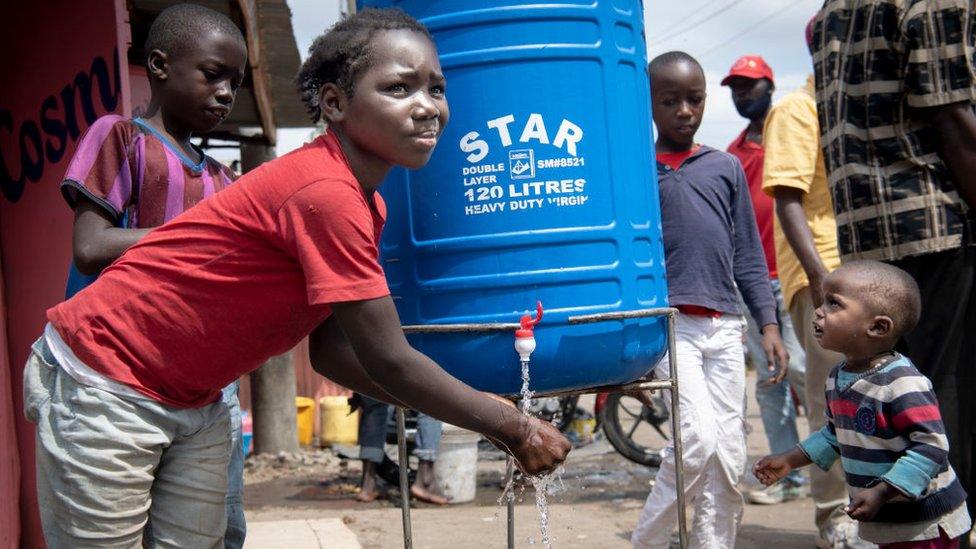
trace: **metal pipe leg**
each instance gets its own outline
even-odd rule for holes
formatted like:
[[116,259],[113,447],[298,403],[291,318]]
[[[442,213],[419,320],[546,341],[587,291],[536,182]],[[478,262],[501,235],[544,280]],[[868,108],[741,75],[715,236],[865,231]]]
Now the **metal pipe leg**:
[[683,468],[683,449],[680,426],[679,411],[679,392],[674,324],[676,320],[676,313],[673,311],[668,314],[668,345],[670,388],[672,436],[674,449],[677,500],[679,544],[682,549],[687,548],[687,533],[684,477]]
[[507,513],[507,545],[508,549],[515,549],[515,501],[513,481],[514,475],[514,458],[510,455],[507,459],[505,485],[509,490],[506,503]]
[[409,468],[406,439],[405,414],[403,407],[397,407],[396,420],[398,447],[399,467],[402,517],[404,549],[412,549],[412,529],[410,513]]

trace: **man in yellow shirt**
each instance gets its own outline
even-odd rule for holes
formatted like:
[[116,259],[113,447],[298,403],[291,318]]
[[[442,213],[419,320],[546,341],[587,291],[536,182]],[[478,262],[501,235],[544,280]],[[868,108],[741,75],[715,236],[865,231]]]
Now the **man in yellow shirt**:
[[[798,339],[806,352],[805,394],[810,432],[821,429],[825,422],[825,381],[831,369],[844,358],[840,354],[821,348],[814,338],[812,321],[815,309],[824,301],[821,283],[826,274],[840,265],[834,216],[819,139],[820,134],[814,92],[814,83],[811,75],[805,86],[793,92],[775,105],[767,116],[764,130],[765,150],[763,190],[774,198],[776,217],[774,233],[777,265],[785,304],[789,312]],[[861,547],[867,545],[858,538],[856,524],[842,511],[848,500],[842,469],[836,464],[828,473],[811,467],[811,494],[817,507],[815,519],[819,532],[818,547]]]

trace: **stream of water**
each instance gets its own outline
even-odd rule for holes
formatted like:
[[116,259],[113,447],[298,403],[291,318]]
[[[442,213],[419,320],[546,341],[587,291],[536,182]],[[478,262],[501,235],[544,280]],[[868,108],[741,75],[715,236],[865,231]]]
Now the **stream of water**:
[[[539,521],[541,540],[546,549],[552,549],[552,540],[549,530],[549,512],[548,498],[549,492],[553,489],[557,482],[561,483],[561,475],[564,470],[562,466],[547,475],[526,476],[533,486],[535,491],[536,506],[540,517]],[[529,410],[534,392],[529,389],[530,378],[529,369],[529,361],[521,361],[521,367],[522,385],[520,393],[520,411],[527,416],[531,415]],[[498,505],[514,500],[516,496],[514,488],[514,474],[509,479],[502,493],[497,501]],[[529,538],[528,543],[535,544],[535,538]],[[521,491],[517,499],[521,500]]]
[[[561,467],[554,472],[544,475],[528,477],[535,490],[536,507],[539,513],[539,524],[542,543],[547,549],[551,549],[551,539],[549,531],[549,516],[548,493],[561,472]],[[529,361],[521,361],[521,369],[522,381],[520,406],[522,413],[529,416],[529,408],[534,393],[529,388],[530,377],[529,370]],[[515,497],[510,492],[509,497]]]

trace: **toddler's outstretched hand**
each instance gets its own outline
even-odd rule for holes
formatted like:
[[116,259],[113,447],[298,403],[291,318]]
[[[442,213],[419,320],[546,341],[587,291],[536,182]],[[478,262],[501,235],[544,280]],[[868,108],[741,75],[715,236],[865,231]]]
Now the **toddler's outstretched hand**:
[[793,468],[784,454],[775,454],[764,457],[757,461],[753,468],[753,473],[756,477],[763,485],[768,486],[773,484],[786,476]]

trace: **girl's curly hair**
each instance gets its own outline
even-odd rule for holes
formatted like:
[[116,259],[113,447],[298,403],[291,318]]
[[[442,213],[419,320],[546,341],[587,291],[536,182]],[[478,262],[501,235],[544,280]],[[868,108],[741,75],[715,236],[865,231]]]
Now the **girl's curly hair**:
[[367,8],[337,23],[328,31],[316,39],[309,49],[309,57],[303,64],[296,79],[299,94],[313,121],[318,122],[321,117],[319,98],[322,87],[328,83],[333,83],[351,97],[355,80],[371,63],[371,40],[378,31],[403,29],[417,32],[434,41],[425,26],[399,9],[377,9]]

